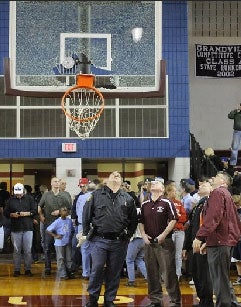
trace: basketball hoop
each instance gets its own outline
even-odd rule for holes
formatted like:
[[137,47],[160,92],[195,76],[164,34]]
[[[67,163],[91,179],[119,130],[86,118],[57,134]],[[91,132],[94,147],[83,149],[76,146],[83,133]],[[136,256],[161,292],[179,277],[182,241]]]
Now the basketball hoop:
[[95,127],[104,109],[104,100],[103,96],[94,86],[94,82],[95,76],[87,74],[81,74],[76,76],[76,86],[72,87],[63,94],[61,105],[62,109],[69,121],[70,130],[74,131],[80,138],[84,139],[88,137],[90,133]]

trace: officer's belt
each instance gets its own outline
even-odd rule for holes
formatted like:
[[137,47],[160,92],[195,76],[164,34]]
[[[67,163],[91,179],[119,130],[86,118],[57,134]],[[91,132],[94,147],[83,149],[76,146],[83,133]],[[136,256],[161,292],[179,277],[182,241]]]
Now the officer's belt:
[[119,240],[120,238],[120,233],[97,233],[96,235],[104,239],[115,240]]

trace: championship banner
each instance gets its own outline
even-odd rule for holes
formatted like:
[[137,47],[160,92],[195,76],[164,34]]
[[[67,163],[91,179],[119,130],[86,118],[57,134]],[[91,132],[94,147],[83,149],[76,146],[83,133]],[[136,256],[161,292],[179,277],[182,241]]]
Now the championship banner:
[[241,45],[206,45],[196,44],[196,76],[215,78],[241,78]]

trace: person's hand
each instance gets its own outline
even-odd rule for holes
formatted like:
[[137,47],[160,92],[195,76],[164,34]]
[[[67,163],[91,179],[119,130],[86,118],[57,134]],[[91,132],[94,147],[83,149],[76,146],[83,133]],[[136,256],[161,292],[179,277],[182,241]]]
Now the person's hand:
[[83,232],[82,231],[76,235],[77,241],[78,241],[77,246],[78,247],[80,247],[86,240],[86,236],[83,236]]
[[57,234],[53,237],[56,239],[62,239],[63,237],[63,235],[59,234]]
[[184,225],[184,230],[187,230],[188,229],[190,225],[190,221],[188,220]]
[[204,255],[205,254],[207,253],[206,248],[206,243],[203,243],[201,246],[200,250],[200,254]]
[[195,253],[199,253],[200,252],[200,248],[202,243],[203,242],[197,239],[194,239],[192,246],[193,248],[193,252]]
[[30,216],[30,213],[28,212],[20,212],[20,216],[23,217]]
[[52,212],[51,215],[54,216],[58,216],[59,214],[59,210],[56,210]]
[[182,258],[183,260],[187,260],[187,250],[182,250]]
[[42,215],[40,215],[40,220],[43,224],[45,221],[45,217]]
[[153,239],[151,237],[146,234],[143,236],[143,239],[145,243],[145,244],[149,245],[151,243],[149,239]]
[[163,243],[166,237],[165,237],[163,233],[161,234],[157,237],[158,243],[159,244]]
[[38,225],[39,224],[37,219],[33,219],[33,223],[34,225]]
[[20,216],[20,212],[16,212],[14,213],[10,213],[10,217],[13,218],[19,218]]

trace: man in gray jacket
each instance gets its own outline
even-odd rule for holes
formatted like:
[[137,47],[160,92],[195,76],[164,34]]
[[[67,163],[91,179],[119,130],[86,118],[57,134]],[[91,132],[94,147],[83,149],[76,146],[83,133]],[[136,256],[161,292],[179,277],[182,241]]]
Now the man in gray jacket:
[[241,140],[241,104],[240,104],[237,109],[233,110],[228,114],[228,118],[234,120],[233,129],[233,137],[232,141],[231,150],[230,164],[231,166],[235,166],[237,164],[238,152]]

